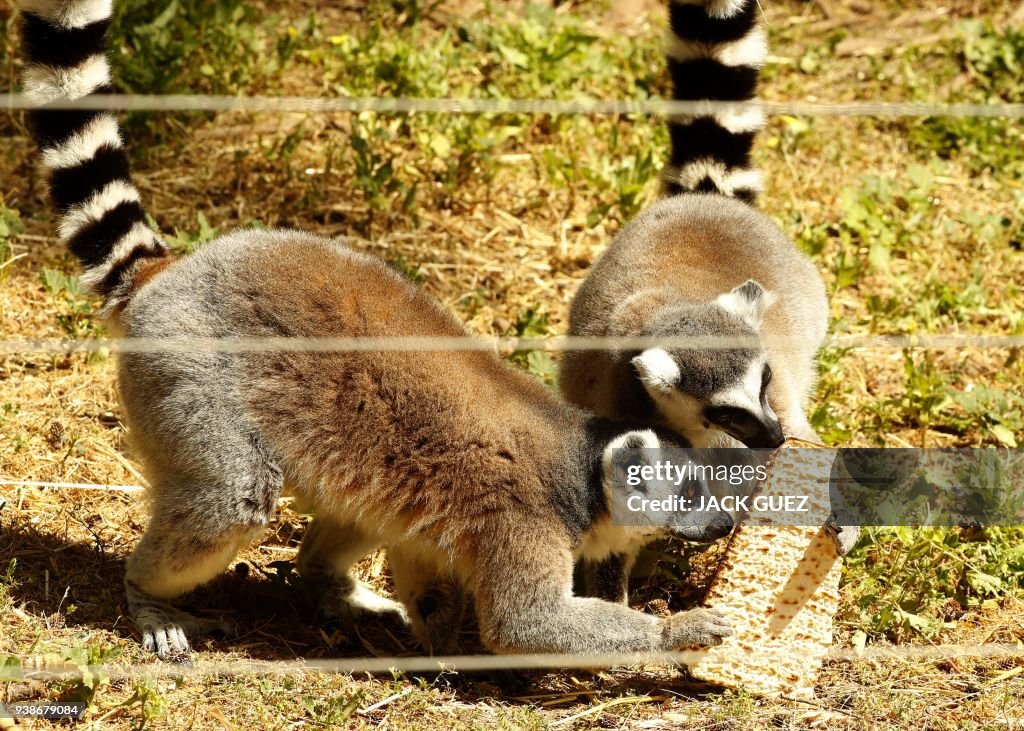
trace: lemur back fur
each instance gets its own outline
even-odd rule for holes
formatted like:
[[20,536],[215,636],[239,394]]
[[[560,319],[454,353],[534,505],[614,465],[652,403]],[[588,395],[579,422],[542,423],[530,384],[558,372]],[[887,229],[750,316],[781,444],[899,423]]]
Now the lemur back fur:
[[[658,447],[665,435],[594,416],[565,403],[529,376],[489,352],[174,352],[124,353],[117,359],[118,383],[132,441],[151,483],[152,518],[126,567],[127,606],[145,645],[167,659],[189,653],[189,635],[220,626],[176,610],[169,601],[210,580],[226,567],[239,549],[262,534],[287,483],[316,510],[297,557],[300,571],[321,594],[321,610],[329,617],[353,622],[366,614],[408,621],[428,649],[447,651],[460,626],[464,586],[473,593],[483,642],[494,651],[599,653],[662,650],[717,643],[732,631],[719,613],[704,608],[660,618],[596,599],[572,596],[573,559],[627,549],[650,538],[650,530],[611,526],[607,502],[617,488],[610,456],[620,446]],[[309,233],[248,230],[220,237],[194,254],[176,261],[146,220],[114,117],[107,112],[61,111],[44,106],[29,115],[60,218],[60,236],[85,265],[85,279],[104,299],[104,312],[126,337],[154,338],[467,336],[462,326],[433,300],[380,262]],[[27,56],[24,87],[42,105],[109,90],[110,76],[103,39],[112,9],[109,0],[22,0],[23,38]],[[378,596],[349,573],[353,562],[386,543],[399,603]],[[692,538],[717,539],[732,527],[728,515],[680,515],[677,529]]]
[[[574,336],[721,337],[745,340],[750,347],[719,349],[655,346],[642,351],[618,349],[566,352],[560,371],[559,386],[567,399],[604,417],[629,419],[668,426],[698,447],[776,447],[788,436],[818,441],[804,411],[816,380],[816,354],[828,330],[828,301],[820,273],[768,217],[753,207],[763,183],[750,155],[755,136],[765,122],[760,108],[669,117],[670,157],[662,172],[662,198],[623,228],[591,270],[571,304],[569,331]],[[768,51],[758,0],[670,0],[667,60],[675,100],[745,102],[755,99],[760,68]],[[589,594],[623,602],[635,553],[626,552],[584,567],[578,580]],[[841,550],[853,545],[848,532]]]
[[[570,308],[570,334],[585,336],[721,336],[764,340],[763,347],[723,351],[654,347],[644,354],[622,350],[571,352],[565,357],[560,377],[561,390],[571,401],[603,415],[662,421],[701,446],[728,444],[717,424],[710,423],[705,411],[712,406],[735,406],[752,412],[756,446],[776,446],[784,435],[815,439],[804,410],[816,377],[815,355],[827,331],[828,303],[821,275],[770,219],[752,206],[762,182],[750,158],[755,133],[763,126],[763,115],[756,109],[668,119],[672,154],[662,173],[663,197],[623,228],[581,286]],[[756,0],[672,0],[667,58],[676,100],[752,101],[767,48]],[[759,403],[758,377],[765,362],[771,367],[766,406]],[[749,444],[742,428],[731,435]]]

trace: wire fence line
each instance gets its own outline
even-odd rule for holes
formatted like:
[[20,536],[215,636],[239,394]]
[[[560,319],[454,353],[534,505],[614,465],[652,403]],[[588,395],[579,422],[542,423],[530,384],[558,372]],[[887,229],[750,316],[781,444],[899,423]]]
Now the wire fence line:
[[[47,104],[45,108],[138,111],[226,111],[324,113],[352,113],[369,112],[403,114],[427,113],[440,114],[595,115],[700,116],[758,109],[768,116],[917,118],[930,117],[993,117],[1018,119],[1024,117],[1024,103],[954,103],[854,101],[849,102],[771,101],[728,102],[724,101],[571,99],[567,100],[530,98],[508,99],[379,97],[344,97],[191,95],[95,94],[76,99],[62,99]],[[39,108],[39,104],[26,94],[0,93],[0,106],[9,110]]]
[[69,490],[88,490],[112,492],[140,492],[147,489],[141,485],[114,484],[110,485],[100,483],[60,482],[39,481],[8,479],[0,477],[0,486],[19,487],[59,488]]
[[[468,335],[464,336],[233,337],[93,338],[72,339],[22,338],[0,339],[0,355],[29,354],[67,354],[76,352],[161,353],[370,352],[505,352],[540,351],[555,352],[578,351],[637,351],[655,347],[687,349],[732,350],[805,343],[807,337],[799,336],[600,336],[577,336],[559,335],[541,338],[519,337],[484,337]],[[1014,349],[1024,347],[1024,335],[993,335],[942,334],[936,335],[837,335],[826,338],[822,347],[847,350],[866,349]]]
[[[77,664],[59,655],[13,655],[19,665],[7,663],[0,673],[0,682],[13,680],[64,681],[103,676],[115,680],[140,680],[146,678],[268,676],[292,674],[372,674],[484,672],[514,670],[624,669],[645,666],[683,666],[695,664],[706,656],[700,650],[655,653],[617,653],[586,655],[544,653],[513,655],[396,656],[306,659],[284,661],[238,660],[209,660],[202,658],[187,664],[152,662],[134,665],[116,662],[92,665]],[[826,663],[938,662],[957,659],[1024,660],[1024,642],[963,645],[877,646],[863,648],[833,647],[823,656]],[[60,487],[134,492],[143,490],[143,486],[24,481],[0,479],[0,486]],[[816,652],[795,645],[787,649],[787,654],[819,656]],[[753,650],[749,654],[771,658],[772,653]]]
[[[769,116],[917,118],[938,116],[1024,119],[1024,104],[957,104],[901,102],[694,102],[659,100],[637,101],[609,100],[352,98],[181,95],[96,95],[49,104],[47,108],[141,111],[231,111],[320,114],[324,113],[594,115],[698,116],[757,108]],[[0,354],[61,354],[74,352],[163,353],[327,352],[546,351],[640,350],[651,347],[718,349],[746,348],[801,338],[584,337],[558,336],[549,338],[407,337],[291,338],[240,338],[0,339]],[[481,672],[508,670],[587,669],[644,665],[686,666],[704,658],[700,652],[582,656],[553,654],[336,658],[288,661],[198,661],[194,666],[164,663],[81,665],[53,663],[42,657],[22,657],[22,669],[6,668],[5,674],[18,673],[26,680],[75,679],[102,674],[116,681],[157,677],[310,674]],[[862,649],[832,648],[825,658],[828,662],[945,661],[959,658],[1024,660],[1024,644],[1008,644],[875,647]],[[1024,335],[949,335],[844,335],[828,337],[824,346],[842,349],[895,349],[1024,348]],[[146,489],[140,485],[109,485],[0,479],[2,486],[138,492]],[[0,94],[0,105],[11,111],[38,107],[22,94]]]
[[[483,672],[509,670],[561,670],[694,665],[706,656],[702,651],[682,651],[665,653],[573,655],[557,654],[422,656],[362,657],[282,661],[196,659],[193,665],[155,662],[132,665],[125,663],[110,663],[94,665],[76,665],[57,656],[27,656],[18,658],[21,668],[6,666],[2,679],[63,680],[102,675],[114,680],[136,680],[148,677],[220,676],[303,674],[369,674]],[[995,659],[1018,660],[1024,658],[1024,644],[992,643],[993,644],[871,647],[862,649],[834,648],[825,655],[825,662],[859,663],[864,662],[938,662],[959,659]],[[816,654],[794,647],[787,651],[792,655]]]

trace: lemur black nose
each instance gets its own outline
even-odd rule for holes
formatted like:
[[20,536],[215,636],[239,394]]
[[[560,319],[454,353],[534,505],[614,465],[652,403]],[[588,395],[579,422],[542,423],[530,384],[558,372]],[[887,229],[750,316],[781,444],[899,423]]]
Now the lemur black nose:
[[732,531],[734,524],[733,520],[729,513],[725,512],[718,512],[711,522],[704,530],[704,539],[709,542],[715,541],[726,536]]
[[711,541],[717,541],[732,532],[732,516],[727,513],[719,513],[708,528],[708,539]]
[[773,420],[769,422],[761,422],[756,433],[745,441],[745,446],[752,448],[768,448],[773,449],[777,448],[783,444],[785,440],[785,436],[778,421]]
[[734,526],[733,520],[729,513],[724,511],[701,511],[686,513],[689,519],[672,529],[673,535],[684,540],[699,543],[711,543],[728,535]]

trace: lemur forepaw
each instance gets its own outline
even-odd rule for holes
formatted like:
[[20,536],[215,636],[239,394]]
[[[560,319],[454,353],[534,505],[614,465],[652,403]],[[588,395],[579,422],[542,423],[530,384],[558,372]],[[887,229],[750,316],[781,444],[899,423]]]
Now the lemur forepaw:
[[730,636],[734,633],[728,620],[720,611],[709,608],[700,607],[677,613],[663,620],[665,624],[664,636],[666,648],[670,650],[689,648],[713,646],[721,644],[725,638]]
[[833,540],[839,556],[845,556],[853,549],[860,536],[860,527],[856,525],[840,525],[838,521],[853,523],[853,517],[844,511],[841,513],[833,512],[825,524],[825,530]]

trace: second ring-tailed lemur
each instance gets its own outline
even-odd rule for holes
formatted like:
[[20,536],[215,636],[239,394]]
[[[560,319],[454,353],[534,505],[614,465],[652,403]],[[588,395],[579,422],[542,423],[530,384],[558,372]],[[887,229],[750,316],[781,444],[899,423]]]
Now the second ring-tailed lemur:
[[[768,217],[753,207],[762,180],[751,159],[752,142],[765,121],[759,108],[742,108],[668,119],[672,153],[662,172],[663,197],[627,224],[594,266],[572,302],[569,333],[578,336],[626,336],[705,339],[719,336],[752,343],[747,347],[708,349],[675,345],[637,351],[618,349],[567,352],[560,368],[560,388],[570,400],[603,416],[660,422],[685,436],[695,446],[777,447],[787,436],[819,441],[805,414],[805,403],[816,381],[816,354],[827,332],[829,310],[825,287],[817,269]],[[768,47],[757,0],[670,0],[667,59],[675,100],[741,102],[752,101]],[[623,597],[623,577],[605,566],[596,574],[613,577],[611,593]],[[857,532],[845,530],[840,550],[851,548]],[[627,570],[633,557],[617,559]]]
[[[566,403],[533,378],[489,352],[460,350],[303,351],[254,349],[243,352],[125,352],[117,360],[118,384],[132,442],[150,480],[152,518],[126,565],[127,606],[146,646],[171,659],[189,651],[188,635],[215,626],[172,607],[170,601],[220,574],[239,550],[264,532],[286,483],[316,510],[298,555],[299,570],[321,590],[325,613],[348,618],[365,612],[410,619],[425,645],[442,651],[458,628],[461,601],[445,593],[462,586],[472,590],[484,645],[499,652],[609,653],[659,651],[717,643],[732,632],[721,613],[704,607],[660,618],[600,599],[572,596],[574,559],[594,559],[644,543],[654,532],[611,524],[609,503],[622,486],[611,457],[619,447],[658,447],[667,436],[594,415]],[[111,12],[111,0],[22,0],[25,91],[41,106],[29,116],[60,219],[59,236],[86,267],[83,278],[104,300],[103,311],[127,338],[319,338],[468,337],[463,327],[439,304],[381,262],[306,232],[245,230],[224,236],[177,260],[146,220],[114,116],[101,110],[62,110],[53,106],[110,89],[104,38]],[[378,596],[351,575],[351,564],[381,544],[389,547],[396,592],[404,606]],[[713,540],[729,532],[732,520],[724,513],[672,515],[673,532],[688,539]],[[678,490],[706,489],[690,482]]]

